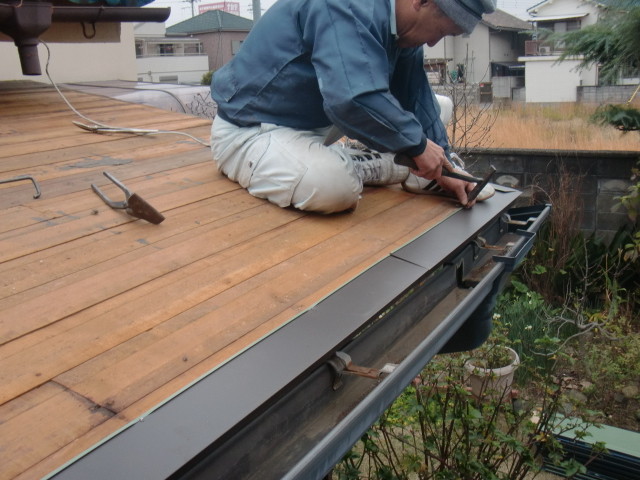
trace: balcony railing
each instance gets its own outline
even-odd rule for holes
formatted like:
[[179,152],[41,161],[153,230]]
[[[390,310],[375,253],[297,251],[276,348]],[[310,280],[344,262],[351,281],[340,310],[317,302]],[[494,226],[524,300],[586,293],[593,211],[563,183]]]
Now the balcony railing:
[[136,53],[136,58],[145,58],[166,57],[192,57],[207,56],[207,53],[177,53],[154,53],[140,54]]

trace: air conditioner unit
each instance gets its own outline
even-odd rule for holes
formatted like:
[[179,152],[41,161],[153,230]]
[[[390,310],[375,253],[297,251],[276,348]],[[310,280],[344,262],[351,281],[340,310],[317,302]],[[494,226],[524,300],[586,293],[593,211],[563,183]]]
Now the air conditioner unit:
[[539,55],[550,55],[551,53],[551,47],[547,46],[539,46],[538,51]]

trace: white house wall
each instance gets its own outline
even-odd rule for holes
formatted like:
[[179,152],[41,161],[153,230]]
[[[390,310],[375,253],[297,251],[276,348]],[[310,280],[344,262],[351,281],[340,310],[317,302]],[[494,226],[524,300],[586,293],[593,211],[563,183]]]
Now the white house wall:
[[445,37],[433,47],[424,46],[425,59],[452,59],[448,64],[448,71],[450,72],[456,69],[457,64],[465,64],[467,81],[471,83],[476,83],[485,82],[490,80],[490,57],[491,53],[486,47],[489,43],[489,29],[485,24],[479,24],[472,34],[463,36],[453,37]]
[[597,6],[592,2],[580,0],[550,0],[535,9],[536,13],[531,12],[531,20],[535,21],[536,17],[542,17],[555,16],[589,14],[581,19],[581,29],[596,22],[599,10]]
[[166,28],[165,23],[157,22],[141,22],[134,24],[134,35],[137,37],[161,37],[165,36],[166,32]]
[[451,57],[453,52],[452,47],[453,46],[449,47],[448,43],[452,43],[450,37],[445,37],[432,47],[430,47],[426,44],[423,46],[424,56],[425,59],[437,59],[447,58],[447,52],[449,52],[449,57]]
[[137,77],[138,81],[151,82],[158,82],[167,81],[165,77],[177,77],[177,83],[200,84],[203,75],[209,71],[208,64],[208,57],[204,55],[192,56],[173,56],[143,57],[136,60],[138,72]]
[[[512,35],[507,32],[501,32],[501,34],[491,34],[489,38],[489,46],[491,54],[491,61],[496,62],[507,62],[516,61],[518,57],[518,53],[513,44]],[[517,35],[515,32],[513,35]]]
[[455,37],[454,62],[453,68],[458,64],[464,64],[466,67],[466,80],[470,83],[478,83],[490,81],[491,71],[490,72],[491,53],[487,46],[490,45],[489,36],[489,30],[487,26],[483,24],[479,24],[473,32],[469,35]]
[[527,103],[577,102],[577,87],[581,85],[594,85],[596,80],[596,71],[592,70],[578,72],[576,68],[580,62],[579,60],[566,60],[560,63],[556,63],[558,56],[542,56],[538,57],[521,57],[521,61],[526,61],[525,79],[526,85],[526,101]]
[[[48,43],[51,53],[49,71],[54,81],[58,83],[109,80],[136,80],[136,70],[133,25],[129,23],[123,23],[120,32],[120,40],[115,42],[93,43]],[[11,80],[30,80],[48,83],[48,79],[44,75],[47,56],[46,48],[41,44],[37,47],[43,76],[23,76],[17,49],[12,41],[0,41],[0,81]]]

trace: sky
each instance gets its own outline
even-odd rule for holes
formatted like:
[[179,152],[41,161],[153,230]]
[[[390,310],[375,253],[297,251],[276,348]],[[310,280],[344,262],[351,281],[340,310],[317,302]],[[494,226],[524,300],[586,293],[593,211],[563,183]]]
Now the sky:
[[[190,0],[156,0],[147,6],[152,7],[171,7],[172,11],[170,16],[165,25],[170,26],[185,20],[191,17],[192,7],[196,15],[198,14],[198,5],[202,5],[210,3],[214,3],[219,0],[193,0],[193,4]],[[498,0],[498,8],[525,20],[526,16],[526,9],[540,2],[542,0]],[[234,0],[240,2],[240,15],[247,18],[253,19],[252,9],[252,0]],[[275,3],[275,0],[261,0],[261,6],[263,11]]]

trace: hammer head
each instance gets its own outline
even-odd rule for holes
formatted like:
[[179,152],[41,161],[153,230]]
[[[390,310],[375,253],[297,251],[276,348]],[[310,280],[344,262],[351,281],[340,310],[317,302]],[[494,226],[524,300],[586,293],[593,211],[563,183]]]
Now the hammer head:
[[135,193],[134,193],[127,198],[127,206],[126,211],[132,216],[143,219],[153,224],[160,224],[165,218],[162,214],[141,197]]
[[484,187],[489,183],[492,177],[496,171],[495,167],[491,165],[489,170],[484,176],[481,182],[477,183],[471,192],[469,192],[467,196],[468,200],[467,205],[464,207],[469,207],[471,203],[475,200]]
[[[462,180],[476,184],[472,191],[467,194],[468,201],[465,207],[469,207],[471,203],[475,200],[483,189],[490,181],[496,171],[495,167],[491,166],[489,171],[481,178],[471,176],[467,174],[461,173],[453,168],[453,166],[447,162],[443,167],[442,171],[442,175]],[[403,165],[414,169],[418,168],[413,158],[405,154],[399,153],[395,156],[394,160],[396,164]]]

